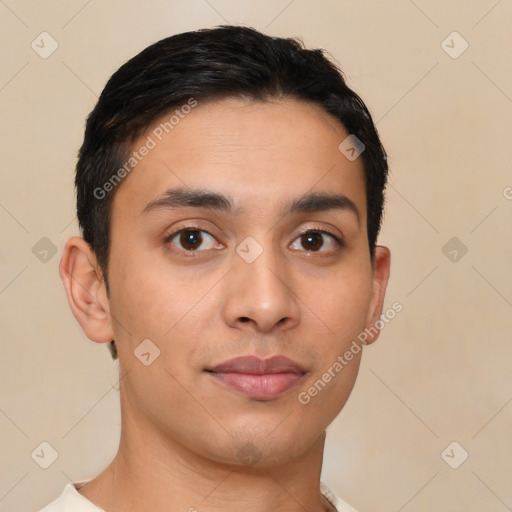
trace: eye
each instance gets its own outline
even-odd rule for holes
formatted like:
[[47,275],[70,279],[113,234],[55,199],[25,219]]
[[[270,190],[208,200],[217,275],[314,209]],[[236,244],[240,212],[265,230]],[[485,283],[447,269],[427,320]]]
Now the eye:
[[343,244],[337,236],[325,230],[317,229],[310,229],[301,234],[294,242],[291,247],[295,250],[302,250],[298,246],[300,243],[304,249],[309,252],[329,252],[329,250],[335,251],[343,246]]
[[[186,227],[166,237],[165,242],[178,249],[189,252],[212,249],[216,247],[216,241],[214,237],[204,230],[193,227]],[[201,247],[202,245],[202,249],[198,249]]]

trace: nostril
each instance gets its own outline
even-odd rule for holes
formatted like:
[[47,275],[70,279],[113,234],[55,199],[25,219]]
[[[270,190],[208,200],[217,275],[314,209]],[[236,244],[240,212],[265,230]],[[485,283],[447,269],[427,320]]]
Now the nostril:
[[250,321],[251,320],[247,317],[241,317],[240,320],[241,322],[246,323]]

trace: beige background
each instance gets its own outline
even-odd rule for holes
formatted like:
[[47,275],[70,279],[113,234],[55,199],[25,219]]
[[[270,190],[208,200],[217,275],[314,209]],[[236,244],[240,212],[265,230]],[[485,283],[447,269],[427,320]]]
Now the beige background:
[[[57,496],[68,481],[89,478],[98,473],[116,453],[120,422],[115,367],[106,348],[88,341],[69,311],[57,268],[65,239],[77,233],[72,175],[86,117],[110,75],[126,60],[152,42],[177,32],[226,23],[247,24],[278,36],[301,36],[309,47],[326,47],[346,72],[347,79],[369,105],[390,156],[391,177],[385,226],[379,242],[392,248],[392,275],[385,307],[399,300],[405,309],[383,330],[380,341],[366,350],[358,383],[344,411],[330,427],[322,479],[361,512],[463,511],[501,512],[512,509],[512,236],[512,147],[511,140],[512,102],[512,2],[491,0],[446,2],[439,0],[356,1],[300,0],[252,1],[216,0],[44,1],[0,1],[1,30],[0,127],[1,153],[0,219],[2,230],[0,293],[2,324],[0,371],[0,511],[33,511]],[[42,469],[30,456],[43,440],[51,444],[60,455],[48,469]],[[42,31],[48,31],[60,46],[45,60],[30,45]],[[458,462],[464,448],[470,456],[458,469],[452,469],[440,455],[453,440],[459,443],[446,460]],[[57,253],[38,254],[43,236],[54,243]],[[470,46],[456,58],[464,43],[456,36],[446,37],[456,30]],[[459,246],[441,250],[452,237],[457,237]]]

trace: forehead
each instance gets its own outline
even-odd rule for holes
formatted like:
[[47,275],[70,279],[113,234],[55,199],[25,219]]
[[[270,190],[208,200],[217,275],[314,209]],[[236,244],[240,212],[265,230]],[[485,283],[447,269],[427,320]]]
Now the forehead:
[[281,208],[283,203],[309,192],[321,191],[347,194],[354,203],[359,203],[362,219],[365,214],[365,181],[361,157],[351,162],[339,151],[338,146],[349,135],[341,123],[319,106],[292,99],[263,102],[234,98],[204,103],[198,102],[196,106],[166,114],[152,124],[133,146],[128,158],[135,152],[139,153],[136,164],[118,186],[114,196],[113,214],[119,210],[139,215],[149,203],[170,188],[196,188],[201,187],[226,193],[231,197],[238,212],[250,212],[251,207]]

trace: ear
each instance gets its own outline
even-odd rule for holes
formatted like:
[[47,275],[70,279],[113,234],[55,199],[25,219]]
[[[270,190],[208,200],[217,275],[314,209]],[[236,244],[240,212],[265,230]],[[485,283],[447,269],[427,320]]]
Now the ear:
[[382,314],[384,299],[390,272],[390,252],[388,248],[383,246],[377,246],[374,251],[373,260],[373,276],[372,295],[365,326],[368,335],[364,343],[369,344],[373,343],[379,337],[380,331],[376,324]]
[[93,341],[100,343],[110,342],[114,339],[110,314],[109,304],[101,270],[97,262],[96,257],[90,246],[83,238],[75,236],[69,239],[65,245],[59,268],[59,272],[65,288],[68,302],[73,313],[87,337]]

